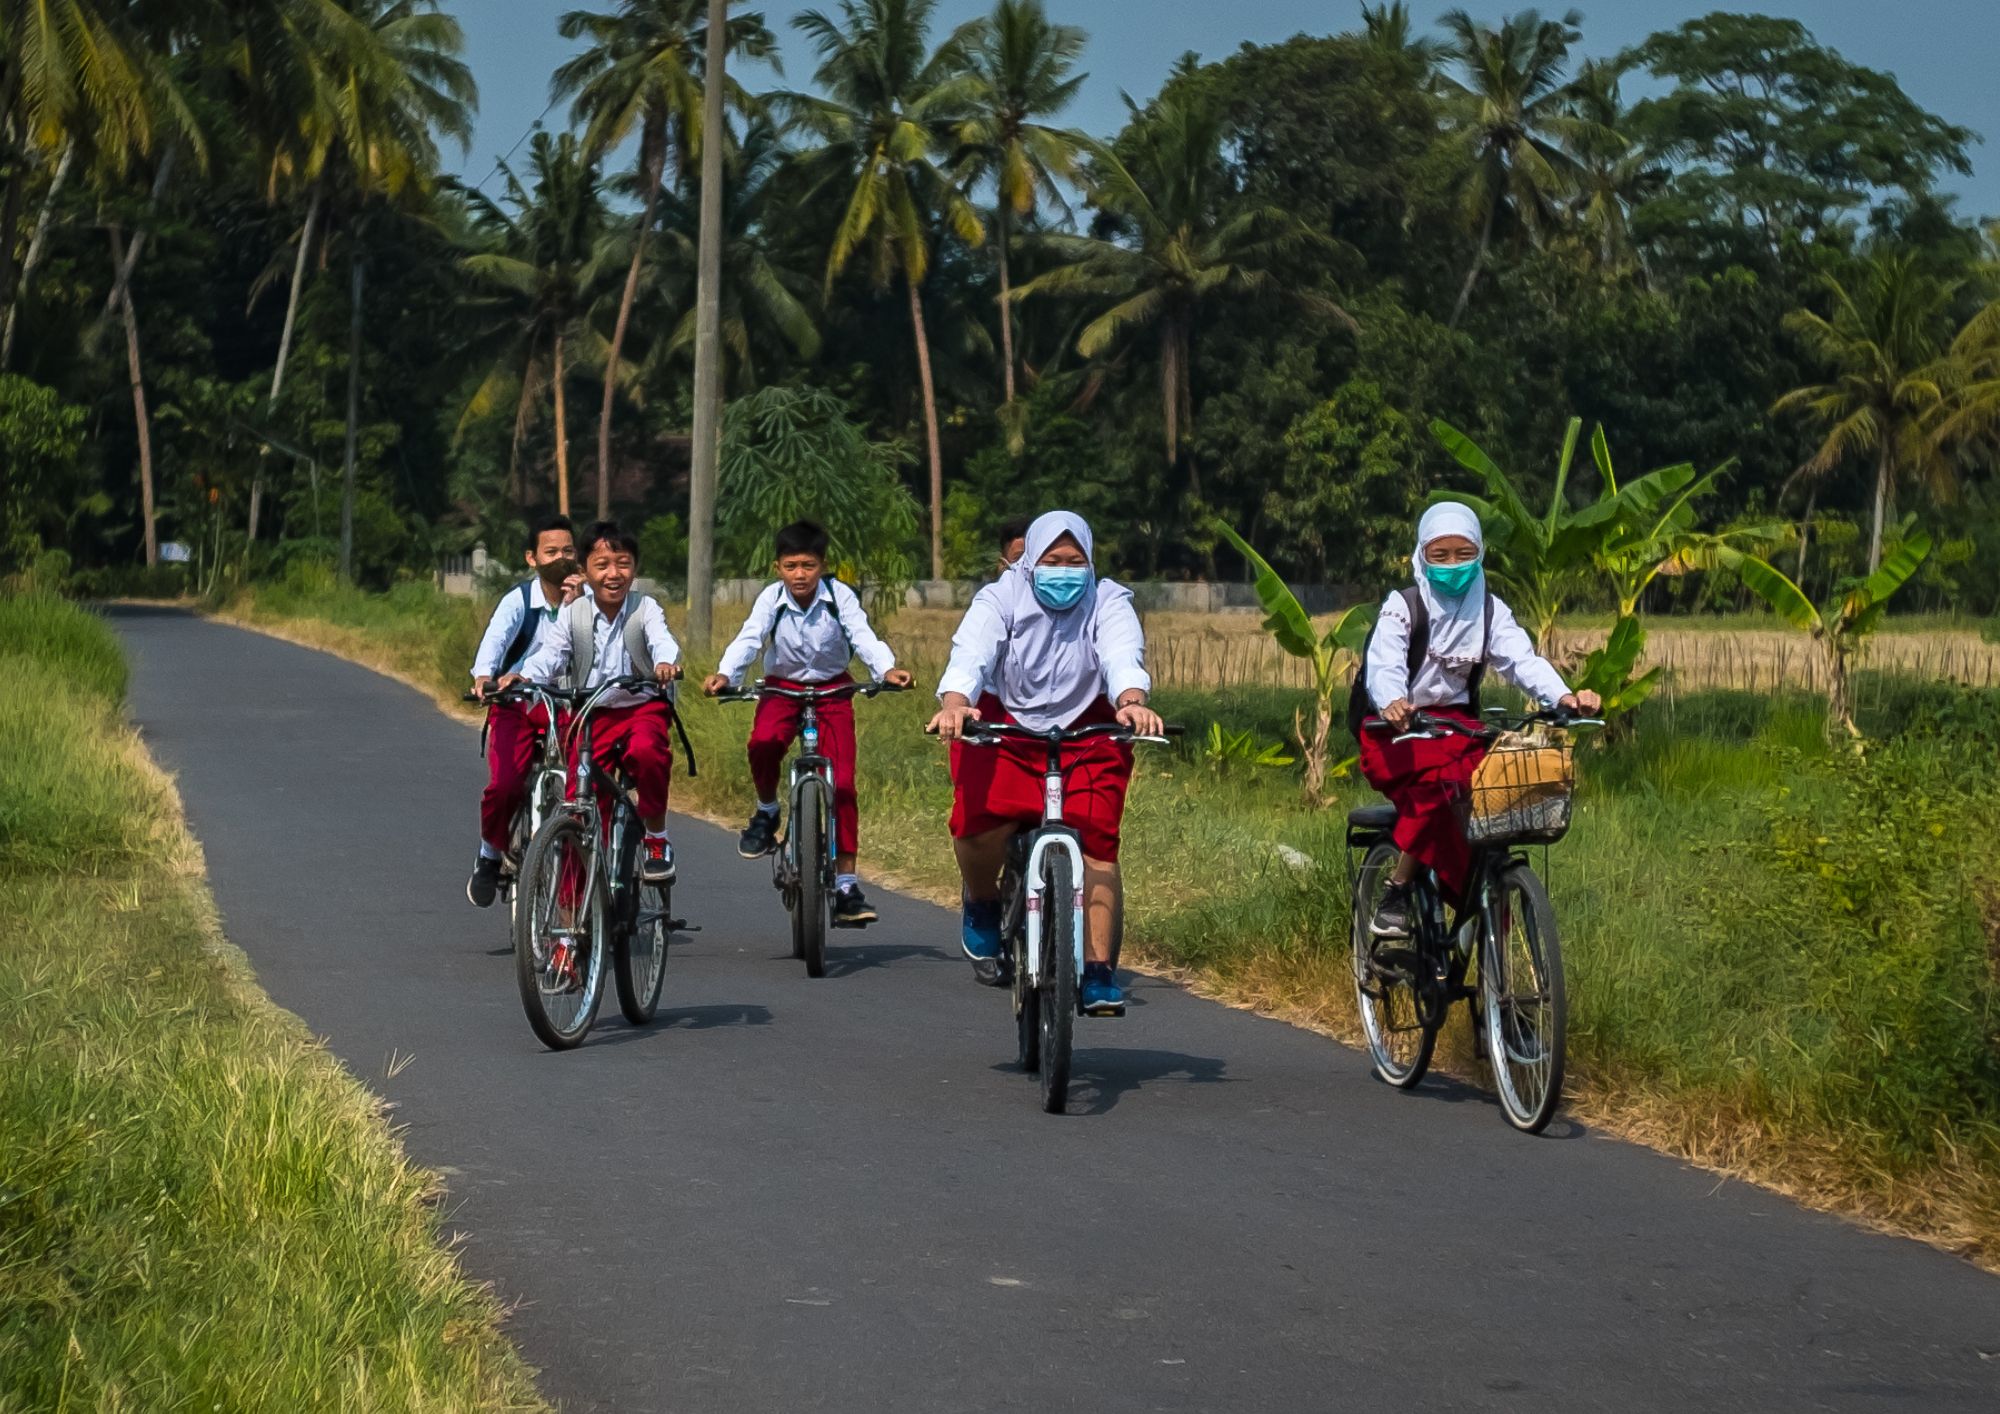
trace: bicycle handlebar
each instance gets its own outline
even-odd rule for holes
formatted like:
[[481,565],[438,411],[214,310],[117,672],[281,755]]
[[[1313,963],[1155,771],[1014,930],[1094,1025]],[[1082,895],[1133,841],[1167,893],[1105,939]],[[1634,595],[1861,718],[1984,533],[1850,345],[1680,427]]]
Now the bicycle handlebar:
[[872,697],[885,692],[901,692],[909,689],[881,681],[859,682],[803,688],[792,688],[759,680],[746,689],[737,689],[715,694],[717,702],[756,702],[767,695],[805,702],[836,701],[839,697],[858,695]]
[[[1583,717],[1566,708],[1556,707],[1523,714],[1508,714],[1502,709],[1490,709],[1487,715],[1493,720],[1490,726],[1479,726],[1421,711],[1413,712],[1411,721],[1416,730],[1399,732],[1392,737],[1392,744],[1418,740],[1435,740],[1447,734],[1455,734],[1482,741],[1492,741],[1504,731],[1540,723],[1567,729],[1603,727],[1604,719]],[[1380,717],[1363,719],[1361,726],[1363,731],[1397,732],[1395,725]]]
[[1184,729],[1176,724],[1166,724],[1159,735],[1139,734],[1123,723],[1095,723],[1083,727],[1038,731],[1007,723],[992,723],[972,718],[961,729],[960,740],[976,745],[994,745],[1004,738],[1038,742],[1044,744],[1062,744],[1096,738],[1110,738],[1121,742],[1169,745],[1172,737],[1181,735]]

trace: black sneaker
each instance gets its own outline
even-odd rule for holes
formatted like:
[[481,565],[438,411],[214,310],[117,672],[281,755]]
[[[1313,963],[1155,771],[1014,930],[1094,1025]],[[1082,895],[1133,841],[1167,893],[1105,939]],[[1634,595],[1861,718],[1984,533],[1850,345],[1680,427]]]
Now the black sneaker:
[[1409,885],[1392,884],[1384,889],[1370,923],[1370,932],[1377,938],[1407,938],[1411,932],[1411,889]]
[[670,885],[676,881],[676,870],[672,848],[666,839],[658,837],[648,837],[643,840],[640,855],[640,879],[643,884],[661,886]]
[[776,838],[780,824],[779,811],[755,811],[739,837],[739,854],[745,858],[752,859],[764,857],[773,853],[776,847]]
[[477,859],[473,870],[467,882],[465,892],[470,903],[479,908],[489,908],[495,901],[501,874],[502,860],[481,854]]
[[835,927],[862,927],[878,920],[877,911],[867,902],[858,884],[838,890],[833,905],[832,922]]

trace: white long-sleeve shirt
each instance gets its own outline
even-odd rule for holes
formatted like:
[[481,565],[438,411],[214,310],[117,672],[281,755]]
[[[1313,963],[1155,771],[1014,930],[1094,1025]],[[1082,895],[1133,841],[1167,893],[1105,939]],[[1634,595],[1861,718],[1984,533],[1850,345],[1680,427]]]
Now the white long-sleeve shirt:
[[[1408,667],[1411,615],[1400,591],[1385,599],[1369,647],[1366,666],[1368,696],[1378,708],[1405,697],[1417,708],[1467,704],[1471,667],[1453,668],[1427,657],[1411,682]],[[1486,600],[1490,621],[1485,664],[1545,706],[1558,701],[1570,691],[1552,665],[1536,653],[1533,642],[1498,595],[1487,592]]]
[[[612,678],[633,674],[634,666],[624,638],[627,621],[636,618],[655,664],[680,662],[680,648],[668,627],[663,610],[656,600],[635,590],[628,594],[615,617],[607,617],[593,596],[587,599],[591,612],[594,650],[591,670],[582,686],[593,689]],[[570,667],[571,641],[566,624],[559,622],[555,629],[546,633],[522,665],[520,675],[545,684],[559,682]],[[649,699],[623,690],[606,696],[604,707],[632,706]]]
[[522,660],[524,664],[559,620],[561,606],[550,603],[542,579],[537,575],[528,581],[529,589],[525,606],[519,584],[510,588],[497,605],[481,640],[471,671],[472,677],[496,677],[506,666],[503,656],[519,630],[526,615],[533,614],[537,619],[535,633]]
[[762,651],[766,676],[808,683],[826,682],[847,671],[851,657],[859,657],[877,682],[896,666],[895,655],[873,630],[859,597],[846,584],[823,576],[809,605],[801,608],[782,582],[771,584],[759,595],[739,632],[723,654],[716,671],[738,687],[751,663]]
[[1128,591],[1110,580],[1097,581],[1098,598],[1087,653],[1080,654],[1067,644],[1011,642],[1000,586],[989,585],[977,593],[954,635],[951,657],[937,688],[939,698],[953,692],[976,704],[982,692],[991,690],[1023,725],[1038,731],[1067,725],[1101,693],[1114,703],[1131,688],[1150,693],[1151,681],[1145,667],[1144,632]]

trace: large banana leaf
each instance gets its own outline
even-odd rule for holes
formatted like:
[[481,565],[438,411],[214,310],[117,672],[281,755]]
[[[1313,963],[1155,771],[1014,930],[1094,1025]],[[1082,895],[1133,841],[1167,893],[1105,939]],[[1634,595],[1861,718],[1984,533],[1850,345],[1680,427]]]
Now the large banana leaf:
[[1663,670],[1657,666],[1637,677],[1632,676],[1644,649],[1646,634],[1637,616],[1624,616],[1618,620],[1604,645],[1589,654],[1571,684],[1577,690],[1595,691],[1602,698],[1606,717],[1621,715],[1638,707],[1658,686]]
[[1759,557],[1747,554],[1732,555],[1735,568],[1745,586],[1761,598],[1782,618],[1801,630],[1817,634],[1823,631],[1823,622],[1819,611],[1791,579]]
[[1329,651],[1344,650],[1358,657],[1372,628],[1379,606],[1365,603],[1353,606],[1343,612],[1320,641],[1322,648]]
[[1553,539],[1565,508],[1566,485],[1582,423],[1580,418],[1572,417],[1568,424],[1544,528],[1544,539]]
[[1847,595],[1841,606],[1842,626],[1856,627],[1871,610],[1877,611],[1868,620],[1867,627],[1871,627],[1890,598],[1912,578],[1932,551],[1932,540],[1926,532],[1916,530],[1883,560],[1878,569]]
[[1235,548],[1255,570],[1254,590],[1267,615],[1263,624],[1285,652],[1295,657],[1314,659],[1318,645],[1318,637],[1310,618],[1291,589],[1260,554],[1229,525],[1217,518],[1212,523],[1217,532]]
[[[1492,508],[1517,531],[1535,526],[1538,520],[1528,509],[1508,477],[1486,453],[1462,433],[1441,419],[1433,419],[1430,425],[1434,435],[1460,464],[1478,474],[1485,484]],[[1447,495],[1442,499],[1454,499]]]

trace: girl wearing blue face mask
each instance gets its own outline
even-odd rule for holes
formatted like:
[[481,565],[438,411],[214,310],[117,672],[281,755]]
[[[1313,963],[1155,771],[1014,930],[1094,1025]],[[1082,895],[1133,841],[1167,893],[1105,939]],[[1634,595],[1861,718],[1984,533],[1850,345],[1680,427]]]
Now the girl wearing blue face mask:
[[[1413,566],[1415,585],[1386,597],[1367,648],[1363,674],[1369,709],[1402,730],[1417,711],[1476,722],[1479,684],[1488,667],[1540,703],[1594,713],[1602,705],[1595,692],[1572,693],[1499,598],[1485,587],[1483,534],[1476,513],[1461,503],[1441,501],[1421,517]],[[1377,936],[1405,937],[1409,931],[1409,886],[1419,867],[1434,868],[1449,898],[1456,899],[1471,858],[1454,810],[1486,749],[1483,744],[1455,734],[1397,744],[1380,731],[1362,731],[1359,764],[1363,776],[1398,808],[1394,840],[1402,852],[1371,925]]]
[[[1051,512],[1028,527],[1023,552],[996,583],[979,590],[955,635],[931,729],[953,743],[954,803],[950,826],[963,883],[962,943],[981,982],[1002,983],[999,879],[1011,836],[1042,820],[1044,752],[1038,744],[1014,742],[962,751],[956,744],[967,721],[983,719],[996,701],[1003,720],[1042,731],[1116,719],[1142,734],[1158,734],[1161,719],[1146,706],[1151,682],[1144,667],[1144,637],[1129,590],[1094,573],[1090,527],[1071,512]],[[1115,979],[1114,953],[1122,893],[1118,869],[1119,829],[1133,761],[1130,747],[1098,738],[1065,748],[1070,763],[1064,819],[1078,830],[1085,859],[1086,963],[1081,1002],[1091,1015],[1121,1015],[1124,1001]]]

